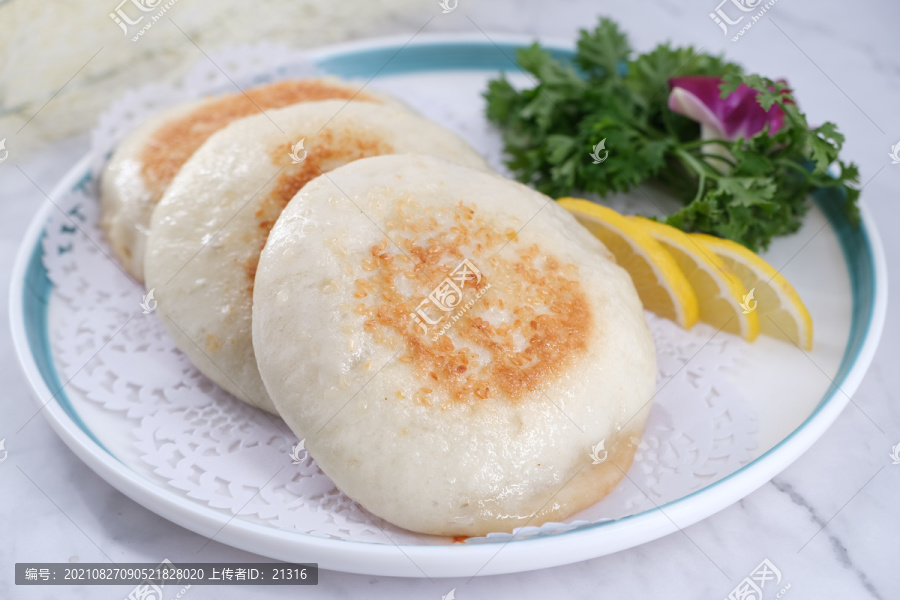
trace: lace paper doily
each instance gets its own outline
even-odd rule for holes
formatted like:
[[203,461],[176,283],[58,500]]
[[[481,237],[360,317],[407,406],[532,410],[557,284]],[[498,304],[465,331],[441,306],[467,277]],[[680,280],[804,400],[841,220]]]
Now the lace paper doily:
[[[114,145],[147,114],[181,100],[227,89],[231,80],[248,84],[284,76],[311,74],[315,68],[301,56],[270,46],[238,48],[212,59],[227,70],[228,78],[209,63],[176,84],[145,86],[112,105],[93,134],[92,169],[76,188],[54,200],[64,211],[52,213],[43,241],[44,263],[54,287],[56,326],[51,332],[51,343],[61,378],[127,429],[141,472],[148,472],[157,483],[213,509],[278,528],[321,537],[372,542],[420,544],[445,544],[448,539],[410,533],[371,515],[335,488],[310,457],[293,465],[289,453],[297,439],[280,420],[237,401],[200,374],[170,340],[156,314],[144,314],[140,305],[145,291],[123,273],[112,259],[98,225],[100,211],[95,178]],[[743,341],[700,324],[688,333],[672,323],[646,313],[658,350],[659,390],[628,478],[609,497],[565,522],[517,530],[516,537],[547,535],[639,512],[689,494],[749,463],[755,445],[755,420],[737,390],[728,384],[729,372],[746,346]],[[511,534],[499,533],[467,542],[508,538]],[[485,146],[496,148],[496,139],[485,139]],[[471,127],[490,135],[482,123]]]

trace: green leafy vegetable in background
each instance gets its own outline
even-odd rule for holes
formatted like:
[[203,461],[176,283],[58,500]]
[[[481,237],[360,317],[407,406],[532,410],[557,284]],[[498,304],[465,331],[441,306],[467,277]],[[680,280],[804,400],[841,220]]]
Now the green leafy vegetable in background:
[[[627,39],[614,22],[603,18],[594,31],[581,31],[574,62],[559,61],[537,44],[517,51],[518,64],[538,82],[535,87],[518,91],[503,76],[490,82],[486,94],[488,119],[501,127],[509,166],[520,180],[555,198],[581,191],[603,195],[630,190],[649,179],[664,183],[685,203],[667,222],[686,231],[699,231],[734,240],[754,250],[767,247],[772,237],[796,231],[807,208],[806,196],[816,189],[834,187],[843,190],[845,214],[851,222],[858,222],[859,169],[837,158],[844,140],[832,122],[811,129],[786,83],[744,73],[741,67],[716,56],[696,52],[692,47],[675,48],[663,43],[650,52],[634,56]],[[719,90],[716,100],[705,100],[739,135],[708,134],[709,118],[703,124],[670,108],[670,89],[682,84],[682,112],[711,110],[697,107],[702,89],[712,79]],[[594,165],[588,153],[603,138],[611,159]],[[734,123],[734,118],[754,119],[744,102],[749,100],[757,116],[767,120],[751,133],[748,123]],[[836,178],[826,172],[832,163],[840,168]]]

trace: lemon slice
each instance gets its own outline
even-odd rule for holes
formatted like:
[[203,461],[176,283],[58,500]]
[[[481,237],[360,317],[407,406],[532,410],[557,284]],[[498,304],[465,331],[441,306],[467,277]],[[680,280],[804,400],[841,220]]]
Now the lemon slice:
[[786,338],[807,351],[812,349],[813,327],[812,318],[797,293],[787,280],[773,267],[759,256],[743,246],[733,241],[703,234],[690,234],[690,237],[700,241],[707,247],[739,278],[744,288],[748,291],[743,303],[743,310],[755,311],[758,316],[761,333],[783,340]]
[[617,263],[629,273],[644,307],[658,315],[673,321],[685,329],[691,328],[699,319],[698,302],[690,283],[671,256],[663,247],[638,225],[616,211],[586,200],[571,198],[562,198],[558,202],[607,247],[615,257]]
[[742,308],[743,297],[750,291],[744,289],[738,276],[731,271],[702,240],[691,237],[679,229],[641,217],[627,217],[638,224],[669,252],[691,284],[698,301],[700,320],[718,329],[733,333],[748,341],[753,341],[759,333],[759,321],[755,311],[745,312]]

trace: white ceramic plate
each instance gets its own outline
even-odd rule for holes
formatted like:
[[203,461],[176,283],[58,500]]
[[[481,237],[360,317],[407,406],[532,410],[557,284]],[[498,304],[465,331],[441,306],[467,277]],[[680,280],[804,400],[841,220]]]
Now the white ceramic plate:
[[[816,323],[816,349],[807,356],[787,344],[764,339],[754,344],[732,377],[756,415],[757,447],[747,464],[693,492],[659,506],[620,518],[542,537],[490,540],[475,544],[427,543],[373,543],[321,537],[271,527],[197,502],[147,476],[127,452],[123,432],[109,417],[100,417],[78,390],[61,385],[58,362],[50,343],[56,292],[46,273],[41,240],[56,208],[48,203],[33,221],[17,256],[11,288],[10,308],[13,337],[22,367],[40,405],[47,403],[43,414],[67,445],[106,481],[145,507],[195,532],[261,555],[294,562],[317,562],[322,568],[378,575],[445,577],[526,571],[588,559],[656,539],[701,520],[752,492],[793,462],[822,435],[849,401],[872,359],[883,325],[887,296],[884,259],[873,222],[863,206],[863,224],[856,229],[836,217],[828,220],[820,208],[835,199],[818,198],[800,233],[776,241],[765,257],[785,272],[811,310]],[[531,40],[419,36],[412,44],[394,40],[348,44],[318,52],[310,56],[322,72],[371,81],[371,86],[401,95],[425,115],[445,123],[475,144],[496,165],[499,160],[500,139],[484,123],[482,93],[487,80],[503,70],[515,75],[514,50]],[[61,181],[51,197],[57,198],[82,184],[90,174],[91,157],[86,157]],[[570,52],[558,47],[560,56]]]

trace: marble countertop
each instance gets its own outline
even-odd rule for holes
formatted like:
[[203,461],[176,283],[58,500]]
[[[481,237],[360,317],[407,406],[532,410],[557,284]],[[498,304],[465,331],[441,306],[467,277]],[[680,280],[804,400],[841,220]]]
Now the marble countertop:
[[[419,580],[320,572],[319,585],[294,592],[274,587],[192,587],[185,595],[189,600],[255,598],[440,598],[455,587],[457,598],[596,598],[600,597],[722,599],[765,558],[782,572],[782,598],[900,598],[900,536],[900,465],[891,465],[890,448],[900,441],[900,368],[900,323],[891,300],[879,351],[853,399],[832,427],[807,453],[766,485],[739,502],[694,525],[655,541],[599,559],[534,572],[466,579]],[[892,28],[900,18],[900,5],[883,0],[865,0],[852,4],[831,0],[781,0],[735,43],[710,18],[717,0],[637,0],[625,3],[573,0],[548,3],[505,0],[478,3],[460,0],[458,9],[444,19],[432,19],[426,30],[441,31],[519,33],[571,40],[577,28],[592,25],[600,13],[614,17],[629,33],[634,47],[643,50],[664,39],[724,53],[754,71],[787,78],[800,93],[811,122],[835,121],[846,136],[845,156],[859,164],[866,185],[863,198],[881,229],[890,280],[900,280],[900,236],[893,236],[892,225],[900,221],[900,204],[892,197],[900,187],[900,165],[892,165],[887,153],[900,138],[900,57]],[[200,548],[207,540],[139,506],[98,477],[65,446],[35,410],[30,391],[18,367],[5,318],[0,323],[0,439],[6,438],[7,460],[0,464],[0,598],[30,599],[63,597],[74,600],[126,597],[129,587],[15,587],[12,574],[15,562],[153,562],[182,548]],[[44,149],[15,163],[0,164],[0,312],[6,313],[12,259],[28,223],[44,200],[40,189],[49,190],[89,147],[84,133]],[[202,561],[252,561],[265,559],[212,541],[201,552]],[[423,4],[423,24],[431,13],[441,16],[436,2]],[[421,25],[409,14],[403,24],[411,36]],[[776,598],[776,591],[767,588],[764,598]]]

